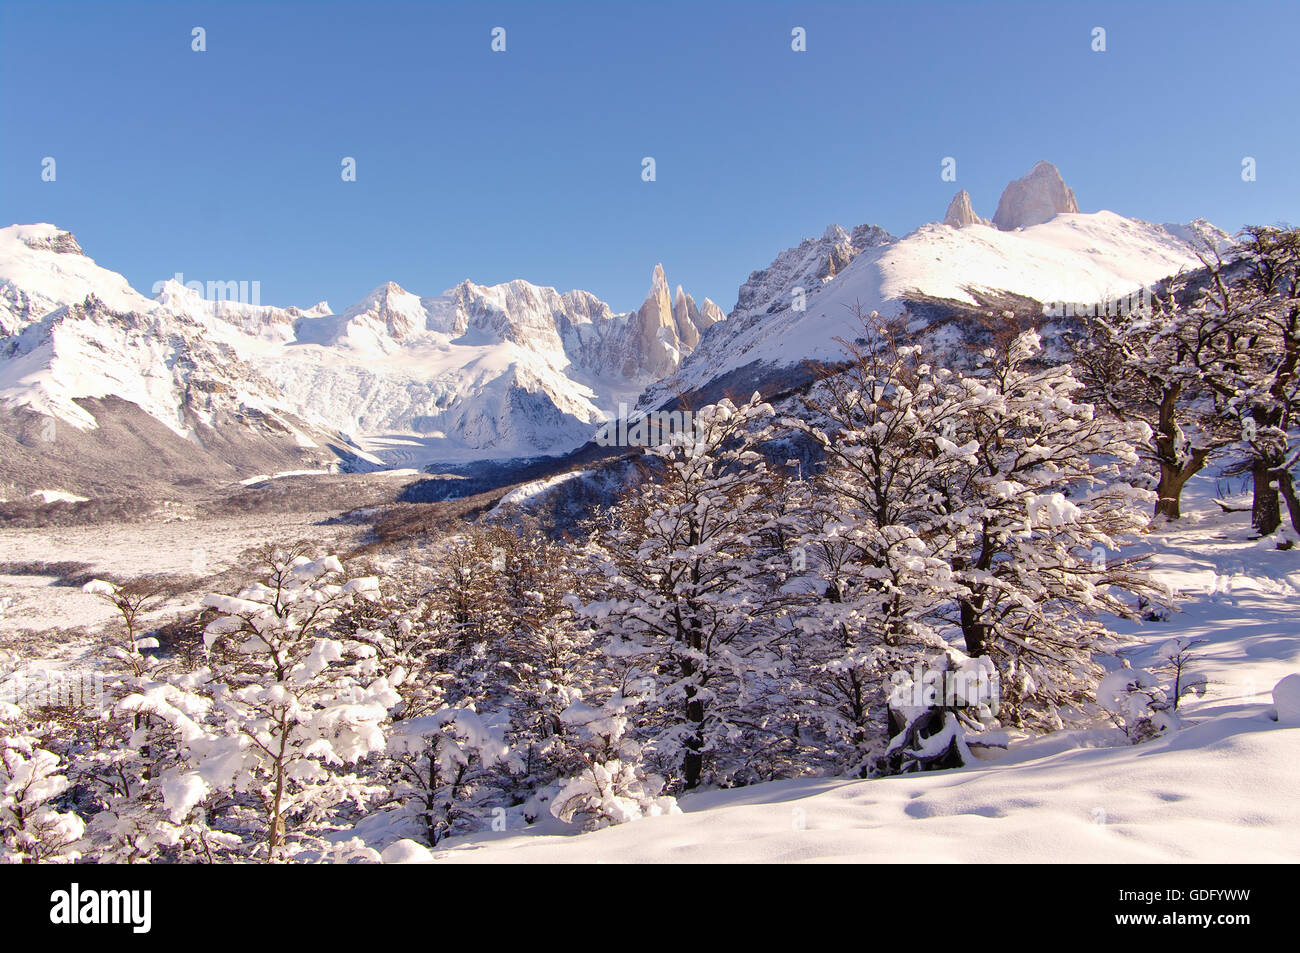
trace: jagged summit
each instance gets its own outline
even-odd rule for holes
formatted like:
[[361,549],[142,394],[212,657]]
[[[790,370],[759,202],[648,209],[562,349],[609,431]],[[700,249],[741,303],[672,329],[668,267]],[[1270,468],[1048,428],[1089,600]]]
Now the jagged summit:
[[970,196],[967,190],[963,189],[958,191],[952,200],[945,215],[944,224],[956,227],[974,224],[984,224],[985,222],[975,214]]
[[[689,392],[711,399],[730,390],[748,392],[790,386],[808,362],[842,360],[845,342],[862,334],[861,316],[877,310],[883,316],[907,319],[910,333],[925,336],[935,301],[957,308],[980,309],[986,301],[1008,296],[1040,303],[1105,300],[1201,265],[1196,253],[1203,244],[1227,242],[1229,237],[1206,222],[1164,227],[1124,217],[1113,212],[1059,214],[1078,207],[1053,167],[1043,162],[1003,201],[1014,221],[1042,223],[1000,231],[971,222],[965,228],[932,222],[899,239],[867,225],[849,232],[833,226],[822,236],[781,252],[768,268],[752,273],[739,290],[738,302],[725,324],[708,332],[669,380],[647,389],[638,406],[656,409]],[[936,323],[934,341],[953,347],[956,328]],[[966,218],[966,200],[954,202],[957,220]]]
[[0,409],[18,407],[63,420],[87,434],[97,429],[97,411],[77,402],[108,397],[130,403],[182,439],[195,440],[205,427],[228,436],[257,414],[295,421],[280,428],[301,446],[335,447],[344,433],[355,448],[377,446],[395,463],[563,452],[588,441],[597,426],[655,381],[672,372],[724,314],[707,298],[701,306],[681,287],[672,295],[662,264],[653,269],[650,294],[637,310],[618,312],[586,290],[562,292],[519,279],[488,287],[464,281],[440,295],[423,298],[390,280],[338,314],[322,303],[306,310],[208,298],[196,285],[168,278],[150,298],[135,291],[122,276],[93,263],[68,232],[45,224],[0,229],[0,340]]
[[[728,316],[709,298],[699,302],[655,265],[645,300],[634,310],[618,312],[586,290],[561,291],[519,279],[487,287],[466,280],[437,296],[425,298],[387,281],[339,314],[323,303],[307,310],[207,299],[199,290],[168,280],[153,299],[136,292],[121,275],[96,265],[67,231],[42,224],[0,230],[0,405],[56,417],[89,434],[106,412],[86,399],[128,402],[184,440],[237,437],[260,440],[277,427],[291,448],[348,446],[398,465],[564,452],[582,444],[625,403],[659,407],[678,394],[713,386],[752,389],[810,361],[834,360],[859,329],[855,313],[904,316],[912,300],[976,305],[986,292],[1015,294],[1042,302],[1098,300],[1198,265],[1197,250],[1230,240],[1206,221],[1160,227],[1107,212],[1076,214],[1078,204],[1054,167],[1043,161],[1003,193],[995,230],[976,215],[968,192],[955,195],[944,224],[929,224],[900,239],[873,225],[830,226],[748,275]],[[272,430],[242,434],[256,418]]]
[[46,250],[61,254],[71,254],[84,256],[84,252],[72,233],[46,223],[40,223],[28,226],[13,226],[16,230],[16,237],[30,248],[37,250]]
[[385,337],[398,344],[411,336],[426,330],[427,314],[420,298],[393,282],[389,281],[375,289],[360,301],[347,309],[342,316],[344,323],[350,330],[359,331],[363,329],[372,334]]
[[1045,223],[1060,213],[1075,213],[1079,211],[1073,190],[1068,188],[1056,167],[1045,160],[1039,160],[1027,175],[1010,183],[1002,193],[992,222],[997,228],[1007,231]]
[[[650,291],[634,319],[636,345],[629,354],[629,359],[640,357],[646,371],[657,379],[673,372],[683,358],[698,344],[701,334],[713,322],[704,318],[692,298],[678,285],[675,295],[671,295],[662,264],[657,264],[653,271]],[[626,366],[623,373],[628,374],[631,368]]]
[[752,315],[773,312],[790,305],[801,289],[804,297],[808,296],[842,272],[863,250],[894,241],[894,237],[877,225],[862,224],[849,231],[837,225],[830,225],[820,239],[805,239],[797,246],[783,252],[765,268],[753,271],[738,291],[737,303],[728,317],[728,322],[740,318],[748,320]]

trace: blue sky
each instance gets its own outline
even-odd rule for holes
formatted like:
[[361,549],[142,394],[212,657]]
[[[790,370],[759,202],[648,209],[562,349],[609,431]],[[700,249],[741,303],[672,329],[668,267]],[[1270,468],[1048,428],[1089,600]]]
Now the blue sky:
[[[828,3],[704,2],[354,3],[121,3],[0,0],[0,217],[3,223],[49,221],[73,231],[91,256],[142,290],[180,270],[188,280],[258,280],[263,303],[308,305],[326,297],[338,311],[387,279],[431,296],[467,277],[484,284],[513,279],[593,291],[621,311],[641,303],[655,262],[664,262],[670,282],[731,309],[739,283],[782,249],[837,224],[878,223],[898,235],[941,217],[958,186],[971,191],[978,214],[991,216],[1002,187],[1044,157],[1058,165],[1085,212],[1106,208],[1156,222],[1206,217],[1229,230],[1250,222],[1300,222],[1300,86],[1295,65],[1300,3]],[[957,158],[957,183],[939,178],[944,156]],[[806,28],[807,52],[791,51],[791,29]],[[506,27],[506,53],[489,49],[495,26]],[[357,160],[357,182],[340,180],[345,155]],[[1244,155],[1257,160],[1257,181],[1240,179]],[[206,29],[206,53],[190,50],[194,26]],[[45,156],[57,160],[57,181],[40,181]],[[656,159],[657,181],[641,181],[644,156]],[[1106,52],[1090,49],[1096,25],[1106,28]]]

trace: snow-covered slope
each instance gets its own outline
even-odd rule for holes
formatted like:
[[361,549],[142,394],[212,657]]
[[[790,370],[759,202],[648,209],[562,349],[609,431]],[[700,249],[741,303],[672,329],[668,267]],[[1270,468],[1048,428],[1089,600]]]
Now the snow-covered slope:
[[[1074,195],[1050,164],[1041,163],[1002,195],[999,229],[978,218],[967,195],[949,224],[926,224],[900,240],[869,224],[848,231],[837,226],[782,253],[743,283],[730,316],[706,298],[700,305],[657,266],[642,306],[620,314],[584,290],[564,292],[518,280],[488,288],[465,281],[436,297],[421,297],[389,282],[337,314],[325,302],[304,310],[209,300],[173,280],[151,300],[132,290],[122,276],[94,264],[69,234],[47,224],[0,229],[0,411],[23,407],[86,431],[96,426],[85,399],[122,398],[185,440],[198,440],[203,426],[225,432],[246,425],[281,431],[302,447],[343,447],[400,466],[563,453],[585,443],[623,404],[658,408],[685,392],[742,391],[797,382],[796,370],[809,360],[835,360],[861,328],[854,312],[899,315],[935,301],[972,306],[1007,293],[1042,304],[1121,298],[1176,272],[1200,266],[1197,249],[1229,239],[1206,221],[1160,227],[1109,212],[1077,213]],[[258,466],[292,469],[321,461],[271,459]]]
[[[859,336],[862,328],[855,314],[903,315],[911,298],[945,299],[970,306],[979,304],[973,292],[1010,293],[1048,305],[1065,302],[1088,303],[1121,298],[1175,273],[1202,266],[1196,252],[1209,243],[1226,248],[1228,236],[1202,219],[1185,226],[1159,226],[1104,211],[1060,213],[1040,224],[1006,230],[960,215],[958,224],[927,224],[899,240],[872,226],[860,226],[850,233],[833,225],[820,240],[808,240],[779,254],[768,268],[754,273],[742,286],[728,320],[707,333],[670,382],[648,390],[640,405],[657,407],[679,393],[697,390],[742,368],[752,368],[749,378],[760,379],[765,369],[791,368],[810,360],[836,360],[844,353],[837,340]],[[1024,182],[1043,181],[1074,199],[1051,165],[1041,162]],[[1004,204],[1018,214],[1042,213],[1035,200],[1048,203],[1057,199],[1029,194]]]
[[212,300],[175,281],[165,282],[154,300],[139,294],[119,275],[93,263],[70,234],[48,224],[0,228],[0,405],[47,415],[84,433],[98,427],[85,399],[120,397],[186,440],[199,440],[198,425],[221,429],[241,426],[244,418],[272,419],[303,446],[373,447],[396,463],[563,452],[588,440],[598,424],[678,364],[708,327],[724,316],[707,298],[701,308],[679,287],[673,301],[661,266],[654,270],[650,292],[640,310],[618,314],[586,291],[561,292],[519,280],[488,288],[466,281],[438,297],[421,298],[389,282],[337,315],[324,302],[306,310]]
[[132,289],[124,277],[101,267],[84,254],[73,236],[49,224],[12,225],[0,231],[0,335],[12,334],[63,304],[82,301],[92,293],[111,308],[126,311],[150,308],[149,300]]
[[1014,746],[1004,757],[976,767],[863,781],[824,779],[777,782],[681,797],[683,814],[645,819],[590,834],[565,833],[549,820],[533,827],[450,839],[433,856],[438,863],[693,862],[1076,862],[1095,863],[1300,862],[1300,797],[1297,793],[1295,760],[1300,748],[1300,723],[1276,720],[1271,690],[1283,677],[1300,671],[1300,632],[1293,609],[1300,587],[1292,555],[1251,539],[1248,514],[1222,515],[1211,503],[1214,481],[1205,476],[1188,485],[1189,518],[1152,538],[1154,570],[1185,599],[1170,621],[1124,625],[1136,643],[1127,653],[1139,668],[1173,635],[1205,640],[1192,669],[1208,676],[1208,692],[1181,705],[1185,727],[1159,739],[1133,746],[1117,729],[1059,732]]

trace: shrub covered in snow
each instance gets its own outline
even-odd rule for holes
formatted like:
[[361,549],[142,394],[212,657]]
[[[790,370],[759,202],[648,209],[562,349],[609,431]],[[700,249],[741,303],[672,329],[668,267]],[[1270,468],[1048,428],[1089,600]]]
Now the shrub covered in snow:
[[649,817],[680,812],[674,797],[662,795],[664,780],[660,776],[647,772],[641,764],[642,747],[627,736],[628,719],[620,704],[600,710],[577,702],[564,711],[563,720],[577,731],[585,768],[569,779],[551,803],[550,812],[562,821],[581,824],[585,829],[594,829]]
[[72,862],[80,856],[77,846],[85,827],[84,821],[74,812],[56,807],[56,800],[70,788],[65,767],[57,755],[38,746],[34,737],[22,731],[23,714],[15,705],[0,701],[0,862]]
[[1125,732],[1135,744],[1182,726],[1177,712],[1181,699],[1189,695],[1203,695],[1207,687],[1205,676],[1188,671],[1194,650],[1204,642],[1180,637],[1162,643],[1157,656],[1158,664],[1153,670],[1122,668],[1105,675],[1096,689],[1096,701]]

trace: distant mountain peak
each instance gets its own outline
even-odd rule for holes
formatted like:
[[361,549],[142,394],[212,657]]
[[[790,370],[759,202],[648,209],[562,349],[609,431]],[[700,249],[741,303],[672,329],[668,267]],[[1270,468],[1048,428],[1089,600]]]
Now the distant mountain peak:
[[974,211],[970,194],[964,189],[960,189],[950,203],[945,216],[944,223],[954,227],[960,227],[973,224],[984,224],[984,220],[978,217]]
[[1049,162],[1041,159],[1025,176],[1010,183],[1002,193],[992,223],[1001,230],[1008,231],[1045,223],[1058,214],[1080,212],[1073,190],[1067,187],[1057,168]]
[[[1074,206],[1072,194],[1061,183],[1059,190],[1042,190],[1057,201],[1042,225],[1004,230],[929,223],[897,240],[873,226],[854,229],[847,244],[836,241],[844,230],[828,229],[820,239],[807,239],[780,253],[766,269],[753,272],[739,289],[737,306],[724,324],[709,330],[671,378],[646,390],[637,406],[657,409],[690,393],[698,400],[711,400],[727,392],[775,391],[793,386],[805,374],[804,363],[843,360],[845,345],[864,333],[860,317],[874,311],[888,318],[903,318],[915,340],[925,346],[962,347],[969,343],[958,324],[935,317],[945,310],[976,312],[999,298],[1025,302],[1100,301],[1200,265],[1195,252],[1206,244],[1227,242],[1229,237],[1205,221],[1162,227],[1108,212],[1060,215]],[[1054,168],[1044,162],[1029,177],[1028,201],[1043,182],[1061,182]],[[841,266],[838,257],[846,248],[853,258]]]
[[27,226],[16,226],[18,239],[34,250],[46,250],[61,254],[72,254],[84,257],[84,252],[72,233],[46,223]]

